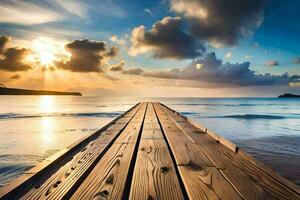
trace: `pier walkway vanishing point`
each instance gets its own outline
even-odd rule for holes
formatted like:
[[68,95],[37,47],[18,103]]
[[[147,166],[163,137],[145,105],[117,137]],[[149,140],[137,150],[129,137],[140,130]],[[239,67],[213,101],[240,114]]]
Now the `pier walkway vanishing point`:
[[222,199],[227,200],[244,199],[249,200],[260,199],[264,200],[275,199],[295,200],[300,199],[300,191],[298,186],[283,178],[250,156],[234,144],[200,125],[193,122],[178,113],[159,103],[144,102],[138,104],[95,133],[64,149],[57,154],[47,159],[39,165],[28,171],[21,177],[0,189],[0,199],[101,199],[130,199],[143,200],[166,199],[174,200],[179,199]]

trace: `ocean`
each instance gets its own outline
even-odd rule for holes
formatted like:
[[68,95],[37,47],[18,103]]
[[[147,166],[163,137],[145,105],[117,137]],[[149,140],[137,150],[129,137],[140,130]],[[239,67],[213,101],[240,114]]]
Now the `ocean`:
[[159,101],[188,117],[195,120],[233,142],[237,145],[284,177],[300,186],[300,101],[296,99],[256,98],[133,98],[116,98],[57,96],[0,96],[0,186],[13,180],[35,165],[56,152],[83,137],[94,132],[124,112],[140,101]]

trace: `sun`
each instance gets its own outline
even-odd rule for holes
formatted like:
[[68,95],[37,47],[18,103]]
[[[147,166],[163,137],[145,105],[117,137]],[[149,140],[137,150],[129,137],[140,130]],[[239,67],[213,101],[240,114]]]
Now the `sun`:
[[32,46],[33,44],[33,49],[35,56],[36,60],[42,65],[46,67],[47,67],[53,64],[56,59],[55,52],[57,51],[57,47],[52,39],[48,38],[38,38],[34,40]]
[[40,63],[43,65],[48,66],[51,64],[53,64],[55,58],[54,54],[47,52],[41,52],[39,56]]

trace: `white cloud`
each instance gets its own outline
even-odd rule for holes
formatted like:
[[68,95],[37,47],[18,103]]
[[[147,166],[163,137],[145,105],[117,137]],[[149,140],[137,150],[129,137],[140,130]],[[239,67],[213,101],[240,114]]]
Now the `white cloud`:
[[230,59],[232,56],[232,52],[228,52],[225,56],[226,59]]
[[80,17],[81,18],[86,18],[88,9],[86,4],[82,1],[67,0],[56,0],[56,3],[63,8],[63,9],[72,14]]
[[252,56],[250,55],[246,55],[243,57],[247,60],[253,59],[252,58]]
[[10,1],[6,3],[2,3],[0,6],[0,14],[1,12],[0,22],[5,23],[9,23],[27,25],[41,24],[49,22],[58,21],[63,19],[63,16],[57,12],[54,11],[33,3],[22,1],[10,0],[12,1]]
[[153,16],[153,12],[148,8],[146,8],[143,10],[151,16]]

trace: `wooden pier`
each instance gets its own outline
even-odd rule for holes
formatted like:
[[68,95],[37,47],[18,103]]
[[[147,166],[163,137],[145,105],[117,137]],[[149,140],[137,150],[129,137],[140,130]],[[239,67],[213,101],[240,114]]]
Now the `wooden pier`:
[[244,199],[248,200],[261,199],[265,200],[272,199],[278,199],[295,200],[300,199],[300,191],[299,187],[275,173],[240,149],[236,145],[163,105],[159,103],[143,103],[138,104],[110,123],[97,132],[66,148],[32,169],[16,180],[0,189],[0,199],[7,199],[124,199],[148,200],[161,199],[222,199],[227,200]]

